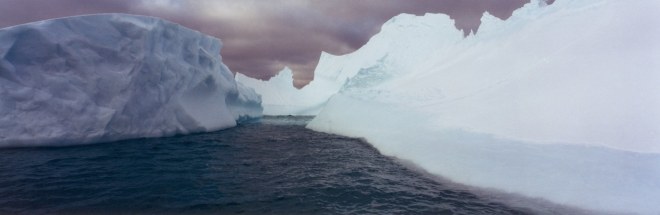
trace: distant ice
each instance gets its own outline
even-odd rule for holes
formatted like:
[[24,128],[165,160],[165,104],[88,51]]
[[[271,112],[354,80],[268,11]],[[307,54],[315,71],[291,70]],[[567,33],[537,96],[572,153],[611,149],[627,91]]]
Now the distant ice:
[[49,20],[0,29],[0,147],[36,145],[62,145],[101,142],[132,138],[167,136],[217,130],[234,126],[239,120],[261,116],[260,97],[253,90],[236,83],[233,75],[222,62],[220,56],[221,42],[217,39],[170,22],[150,17],[116,14],[102,14]]
[[[315,79],[302,89],[295,88],[293,84],[293,73],[289,68],[285,68],[274,77],[266,81],[251,78],[241,74],[237,74],[236,79],[250,87],[255,89],[256,92],[262,96],[264,111],[264,115],[281,116],[291,115],[298,116],[312,116],[318,114],[331,96],[338,92],[345,82],[354,75],[350,73],[346,74],[343,69],[349,62],[343,62],[345,58],[339,57],[323,52],[320,57],[320,61],[315,71]],[[353,70],[346,70],[345,71],[350,72]]]
[[237,81],[243,83],[247,86],[254,89],[258,94],[262,95],[262,103],[264,110],[264,115],[281,116],[289,115],[300,116],[306,116],[317,115],[329,97],[338,91],[341,85],[332,81],[322,80],[315,80],[314,84],[310,84],[304,88],[300,90],[293,86],[293,73],[288,67],[278,73],[279,74],[267,81],[260,80],[251,78],[239,73],[236,76]]

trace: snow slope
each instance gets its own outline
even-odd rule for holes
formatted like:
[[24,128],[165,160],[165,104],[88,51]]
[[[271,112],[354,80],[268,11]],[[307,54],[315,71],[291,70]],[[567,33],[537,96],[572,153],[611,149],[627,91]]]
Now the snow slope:
[[[413,64],[422,60],[419,53],[409,55],[416,50],[424,50],[429,46],[439,48],[448,48],[447,40],[457,41],[462,39],[462,34],[441,40],[433,39],[422,39],[417,43],[395,43],[391,41],[402,41],[409,40],[409,36],[424,38],[430,38],[429,35],[437,35],[455,28],[453,23],[441,22],[434,18],[441,15],[429,14],[428,17],[419,17],[419,19],[425,19],[428,24],[425,29],[408,28],[409,34],[403,35],[387,35],[379,34],[374,36],[368,43],[368,48],[359,49],[349,55],[337,56],[323,52],[320,57],[319,62],[314,72],[314,80],[302,89],[296,89],[293,85],[292,71],[287,67],[276,76],[266,81],[254,79],[237,73],[237,80],[255,89],[258,94],[262,95],[264,110],[264,115],[316,115],[321,111],[330,97],[340,91],[342,87],[349,79],[357,74],[361,69],[371,67],[376,65],[385,66],[381,63],[387,58],[396,58],[398,61],[388,61],[388,66],[393,67]],[[396,26],[385,25],[383,31],[396,31],[396,29],[386,29],[389,28],[401,28]],[[405,50],[409,52],[393,52],[389,50]],[[395,22],[401,18],[395,18],[389,22]]]
[[[351,77],[355,67],[363,66],[363,62],[359,61],[350,61],[352,59],[335,56],[324,52],[321,55],[319,63],[316,68],[314,80],[301,89],[295,88],[293,84],[293,76],[292,71],[288,68],[283,69],[274,77],[265,81],[251,78],[241,74],[237,74],[236,79],[248,86],[255,89],[258,94],[262,95],[264,111],[264,115],[290,115],[309,116],[318,114],[331,96],[338,92],[346,81]],[[350,60],[345,63],[344,60]]]
[[49,20],[0,29],[0,146],[61,145],[101,142],[132,138],[166,136],[216,130],[234,126],[239,120],[261,116],[260,97],[254,91],[235,82],[233,75],[222,62],[219,54],[222,45],[219,40],[173,23],[155,18],[120,14],[102,14]]
[[[316,71],[322,74],[339,74],[349,78],[308,127],[315,130],[364,138],[385,154],[411,161],[430,172],[464,184],[505,191],[587,209],[650,214],[660,213],[660,124],[660,41],[660,27],[660,1],[583,0],[579,1],[558,1],[548,7],[540,7],[538,2],[526,5],[505,22],[488,15],[484,17],[478,34],[464,38],[446,15],[433,14],[421,16],[399,15],[385,24],[380,32],[358,51],[331,60],[345,63],[328,67],[331,71]],[[318,65],[333,64],[322,61]]]
[[264,115],[270,115],[274,116],[281,115],[292,115],[305,116],[316,115],[324,105],[328,98],[340,89],[341,84],[325,79],[320,79],[300,90],[293,86],[293,73],[289,68],[285,68],[269,80],[265,81],[251,78],[239,73],[236,76],[237,81],[243,83],[256,91],[262,98],[263,111]]

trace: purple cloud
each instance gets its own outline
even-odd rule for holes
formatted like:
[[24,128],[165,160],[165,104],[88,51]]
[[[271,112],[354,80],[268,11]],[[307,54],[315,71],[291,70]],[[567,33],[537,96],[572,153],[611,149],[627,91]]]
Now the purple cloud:
[[198,0],[194,1],[172,0],[99,0],[95,1],[81,0],[0,0],[0,28],[39,20],[76,15],[98,13],[128,13],[155,16],[164,18],[222,39],[224,46],[222,55],[224,61],[233,71],[266,80],[286,66],[293,68],[297,86],[302,86],[313,79],[313,72],[321,52],[325,51],[334,54],[344,54],[352,52],[366,43],[370,37],[377,33],[384,22],[396,15],[402,13],[422,14],[427,13],[445,13],[456,21],[456,27],[466,33],[477,32],[482,14],[488,12],[502,19],[508,18],[514,10],[529,2],[529,0],[500,0],[494,1],[472,0],[419,0],[415,1],[401,0],[382,1],[378,0],[363,0],[359,1],[343,0],[324,1],[290,0],[269,1],[247,0],[238,1],[228,0]]

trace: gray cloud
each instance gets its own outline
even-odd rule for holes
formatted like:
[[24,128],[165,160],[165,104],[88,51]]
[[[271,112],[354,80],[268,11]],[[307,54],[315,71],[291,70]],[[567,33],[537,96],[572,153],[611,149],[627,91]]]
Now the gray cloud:
[[0,27],[5,27],[13,25],[36,21],[67,16],[95,13],[122,12],[127,12],[131,9],[130,0],[111,0],[99,1],[77,0],[0,0]]
[[400,13],[422,14],[427,13],[445,13],[456,21],[456,26],[467,34],[471,32],[477,32],[482,14],[487,11],[497,17],[504,19],[509,17],[515,8],[519,8],[530,0],[413,0],[363,0],[359,1],[347,0],[286,0],[270,1],[248,0],[237,1],[231,0],[105,0],[90,1],[86,0],[0,0],[0,27],[4,27],[39,20],[74,15],[117,12],[155,16],[164,18],[222,39],[224,46],[222,53],[223,59],[232,71],[263,79],[267,79],[286,66],[292,68],[299,87],[313,78],[313,71],[322,50],[334,54],[344,54],[352,52],[366,43],[368,39],[379,31],[381,25],[390,18]]

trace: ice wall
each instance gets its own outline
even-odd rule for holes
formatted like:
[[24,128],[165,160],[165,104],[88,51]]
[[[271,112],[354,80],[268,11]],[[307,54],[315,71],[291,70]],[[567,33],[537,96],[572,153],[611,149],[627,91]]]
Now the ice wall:
[[120,14],[102,14],[49,20],[0,29],[0,146],[61,145],[102,142],[133,138],[166,136],[216,130],[234,126],[239,120],[261,116],[260,98],[254,91],[235,82],[233,75],[222,62],[220,56],[221,42],[217,39],[173,23],[155,18]]
[[[383,26],[383,32],[403,30],[410,31],[409,34],[376,34],[364,47],[370,48],[363,48],[345,56],[337,56],[323,52],[314,73],[314,80],[302,89],[296,89],[293,85],[292,71],[287,67],[276,76],[266,81],[254,79],[237,73],[237,79],[254,89],[262,96],[265,115],[316,115],[321,111],[330,97],[338,92],[347,81],[358,73],[361,69],[375,66],[389,66],[391,71],[400,66],[414,64],[430,57],[427,53],[418,53],[414,50],[424,50],[429,47],[440,48],[451,48],[452,42],[458,41],[463,38],[460,32],[451,29],[454,24],[436,19],[441,14],[429,14],[424,17],[416,17],[425,20],[426,26],[422,28],[406,28],[404,20],[409,19],[408,15],[403,15],[390,20],[391,24]],[[410,35],[419,39],[417,43],[396,42],[392,41],[410,41]],[[433,38],[433,35],[442,35],[447,36],[442,39]],[[386,58],[396,58],[396,61],[387,60],[387,65],[380,63],[386,62]],[[394,53],[390,50],[401,50]]]
[[239,73],[236,75],[236,79],[247,86],[254,89],[260,95],[262,95],[262,103],[264,110],[264,115],[272,115],[270,116],[285,115],[308,116],[319,114],[318,113],[327,101],[329,97],[338,91],[342,85],[334,81],[322,79],[316,80],[311,84],[302,89],[298,89],[293,86],[293,73],[289,68],[285,68],[269,80],[265,81],[251,78]]
[[558,1],[546,8],[535,2],[517,11],[505,22],[488,15],[483,18],[479,33],[463,39],[450,19],[444,15],[428,14],[424,16],[400,15],[387,22],[380,33],[359,50],[336,61],[346,62],[339,73],[350,78],[307,127],[316,130],[364,138],[385,154],[409,160],[430,172],[464,184],[496,189],[587,209],[652,214],[660,213],[660,133],[660,52],[660,18],[660,3],[656,1],[585,0],[581,1]]
[[264,114],[275,116],[281,115],[312,116],[318,114],[331,96],[338,92],[342,86],[352,74],[345,74],[344,71],[349,72],[353,70],[342,70],[347,63],[342,61],[347,58],[333,55],[323,52],[320,58],[320,62],[315,71],[315,76],[313,81],[301,89],[295,88],[293,84],[293,73],[289,68],[285,68],[274,77],[265,81],[251,78],[239,73],[236,77],[239,81],[252,88],[259,94],[262,95]]

